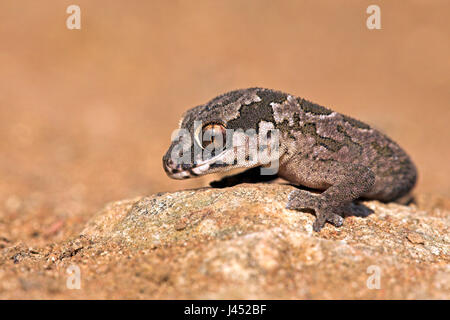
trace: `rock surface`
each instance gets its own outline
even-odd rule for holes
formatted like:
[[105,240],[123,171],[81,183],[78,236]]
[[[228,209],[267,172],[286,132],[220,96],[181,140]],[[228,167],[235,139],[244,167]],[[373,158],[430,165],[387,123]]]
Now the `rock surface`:
[[[22,297],[67,298],[116,298],[261,299],[349,299],[353,298],[382,299],[450,299],[449,222],[450,203],[448,199],[419,196],[415,205],[384,204],[376,201],[368,201],[356,204],[340,229],[328,224],[319,234],[312,231],[313,213],[288,210],[284,208],[289,193],[295,187],[279,184],[243,184],[231,188],[219,189],[207,188],[159,194],[109,204],[88,223],[80,236],[72,240],[38,249],[28,247],[24,244],[3,247],[1,265],[14,265],[13,271],[0,271],[1,297],[14,297],[7,294],[13,288],[22,290]],[[80,268],[81,290],[70,290],[66,288],[67,268],[72,265]]]

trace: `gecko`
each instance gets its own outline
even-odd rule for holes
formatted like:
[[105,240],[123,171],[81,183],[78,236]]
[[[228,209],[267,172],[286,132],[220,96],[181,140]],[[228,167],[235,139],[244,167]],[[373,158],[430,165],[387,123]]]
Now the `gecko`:
[[[189,139],[173,141],[163,158],[163,167],[168,176],[175,179],[185,179],[217,172],[224,172],[237,168],[243,168],[247,170],[236,175],[238,182],[253,181],[258,174],[256,169],[268,164],[259,160],[242,164],[237,161],[224,163],[225,153],[249,152],[234,148],[218,150],[204,159],[196,158],[195,149],[203,150],[216,142],[212,133],[223,133],[227,130],[244,130],[253,129],[257,134],[264,129],[278,130],[278,170],[273,176],[265,177],[259,176],[267,181],[279,177],[298,187],[288,195],[286,208],[293,210],[313,210],[316,217],[312,227],[314,231],[319,232],[327,222],[337,227],[343,226],[343,215],[350,210],[351,203],[360,198],[390,202],[409,194],[417,179],[417,169],[408,154],[393,140],[378,130],[356,119],[296,96],[276,90],[261,88],[248,88],[236,90],[217,96],[205,104],[193,108],[184,113],[179,128],[189,133],[193,138]],[[180,144],[186,149],[191,151],[188,162],[182,163],[173,160],[175,146]],[[198,134],[209,134],[209,138],[201,140]],[[202,125],[195,129],[195,121],[200,121]],[[223,181],[237,181],[226,176]],[[221,186],[220,182],[215,181],[212,186]]]

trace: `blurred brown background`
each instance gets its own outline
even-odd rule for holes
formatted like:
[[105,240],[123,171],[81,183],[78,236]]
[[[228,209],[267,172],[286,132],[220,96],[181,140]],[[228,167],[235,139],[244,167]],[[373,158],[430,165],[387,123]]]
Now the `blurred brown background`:
[[[303,97],[365,121],[383,130],[408,151],[418,166],[420,176],[416,192],[450,195],[449,107],[450,89],[450,1],[381,1],[271,1],[267,0],[231,1],[89,1],[85,0],[49,1],[1,1],[0,9],[0,236],[13,241],[22,240],[37,245],[76,234],[90,217],[107,202],[140,195],[207,185],[210,176],[188,181],[169,180],[162,169],[161,158],[170,142],[170,136],[183,111],[231,89],[256,86],[278,89]],[[381,6],[382,30],[368,30],[366,9],[371,3]],[[81,6],[81,30],[68,30],[66,9],[71,3]]]

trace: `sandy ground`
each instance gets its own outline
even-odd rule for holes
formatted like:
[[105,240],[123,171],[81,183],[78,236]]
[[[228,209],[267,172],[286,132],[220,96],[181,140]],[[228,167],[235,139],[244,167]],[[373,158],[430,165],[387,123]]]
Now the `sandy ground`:
[[82,12],[82,30],[68,30],[65,25],[66,9],[74,1],[2,1],[0,10],[0,248],[23,244],[30,247],[38,247],[65,240],[78,234],[87,222],[106,202],[158,192],[203,186],[216,177],[205,177],[187,181],[175,181],[167,178],[161,166],[161,158],[170,142],[170,136],[183,111],[231,89],[254,86],[276,88],[308,99],[360,119],[384,131],[407,150],[417,165],[420,174],[416,193],[450,196],[450,132],[448,125],[450,118],[450,42],[449,1],[380,1],[382,30],[367,30],[365,23],[367,6],[374,1],[196,1],[194,6],[191,1],[127,1],[126,5],[118,2],[77,0]]

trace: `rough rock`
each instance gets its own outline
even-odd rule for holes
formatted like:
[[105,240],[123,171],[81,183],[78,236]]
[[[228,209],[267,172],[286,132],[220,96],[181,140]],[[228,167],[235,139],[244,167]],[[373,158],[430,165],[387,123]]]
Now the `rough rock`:
[[[153,249],[153,255],[165,255],[167,264],[158,267],[168,271],[167,275],[179,297],[194,298],[448,298],[450,290],[448,255],[449,243],[449,214],[422,211],[413,206],[404,206],[396,204],[383,204],[376,201],[366,202],[354,206],[354,210],[345,220],[345,226],[339,229],[329,225],[319,234],[312,231],[314,217],[311,213],[288,210],[283,207],[293,186],[264,184],[254,185],[247,184],[225,189],[203,189],[161,194],[134,200],[111,204],[85,227],[83,235],[97,242],[109,241],[138,249]],[[376,280],[371,276],[378,267],[380,274],[380,289],[369,289],[366,282]],[[182,248],[181,252],[173,248]]]
[[88,223],[80,236],[57,247],[39,249],[21,248],[9,248],[12,259],[7,263],[26,266],[31,270],[44,261],[42,268],[50,272],[33,278],[31,272],[22,275],[20,285],[32,296],[45,286],[49,297],[68,296],[65,281],[67,267],[74,264],[81,268],[82,289],[70,291],[71,297],[120,298],[172,298],[315,299],[363,298],[410,299],[450,299],[449,230],[450,201],[443,198],[432,200],[419,196],[415,204],[407,206],[393,203],[385,204],[375,201],[366,201],[354,205],[340,229],[328,224],[319,234],[312,230],[314,215],[310,212],[291,211],[284,208],[289,193],[295,187],[279,184],[243,184],[231,188],[217,189],[207,188],[159,194],[109,204]]

